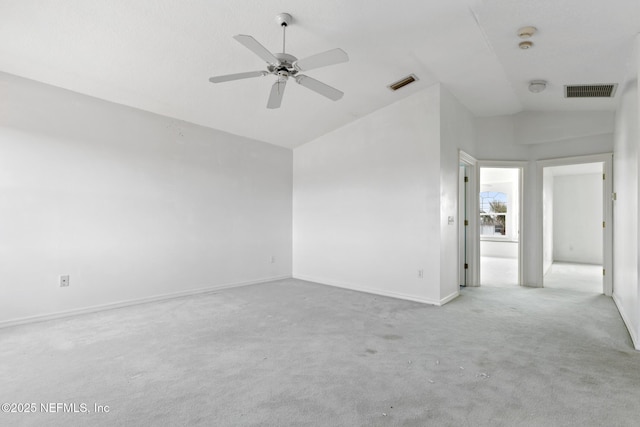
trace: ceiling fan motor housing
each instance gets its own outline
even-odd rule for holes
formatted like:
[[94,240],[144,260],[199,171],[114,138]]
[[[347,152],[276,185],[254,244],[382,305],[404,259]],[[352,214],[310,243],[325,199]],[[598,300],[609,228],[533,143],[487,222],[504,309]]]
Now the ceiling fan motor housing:
[[283,53],[277,53],[273,55],[278,59],[278,64],[270,64],[267,68],[270,72],[279,76],[293,76],[299,72],[293,65],[297,59],[295,56]]

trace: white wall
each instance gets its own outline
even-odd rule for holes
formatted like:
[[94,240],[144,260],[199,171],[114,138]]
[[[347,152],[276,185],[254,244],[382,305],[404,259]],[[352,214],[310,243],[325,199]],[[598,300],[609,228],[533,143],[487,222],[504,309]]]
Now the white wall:
[[485,240],[481,240],[480,245],[480,250],[481,256],[482,256],[513,259],[517,259],[518,255],[518,241],[505,241]]
[[602,173],[588,174],[555,176],[553,194],[554,198],[553,209],[553,247],[554,261],[594,264],[603,265],[603,230],[602,226],[603,216],[602,183]]
[[[459,290],[458,275],[458,149],[473,153],[475,149],[474,122],[471,114],[445,89],[438,85],[426,89],[294,150],[294,277],[343,287],[437,304],[445,303],[457,295]],[[418,277],[418,270],[424,271],[424,278]]]
[[[433,303],[440,303],[440,247],[438,243],[441,225],[440,208],[440,171],[439,86],[433,86],[351,123],[294,150],[293,231],[293,277],[339,286]],[[418,278],[418,270],[424,270],[424,278]]]
[[543,177],[543,230],[542,234],[543,244],[543,275],[547,273],[553,262],[554,255],[553,250],[553,230],[554,224],[553,220],[554,202],[554,196],[553,192],[554,186],[554,177],[550,170],[544,168]]
[[[446,300],[459,293],[460,275],[459,267],[462,263],[457,246],[459,241],[458,237],[459,229],[457,222],[460,220],[458,207],[459,150],[462,150],[471,156],[475,156],[476,146],[475,126],[473,116],[445,87],[441,86],[440,91],[440,200],[440,233],[441,255],[440,271],[441,276],[440,289],[441,299]],[[454,224],[449,223],[448,218],[454,216]]]
[[[0,322],[211,287],[259,281],[291,275],[292,151],[275,146],[155,115],[5,74],[0,75],[0,249]],[[59,288],[58,275],[70,274],[70,288]]]
[[[637,76],[640,69],[640,62],[635,62],[632,81],[625,86],[617,88],[620,102],[616,118],[616,127],[614,147],[614,190],[617,194],[617,199],[614,203],[614,254],[613,297],[634,341],[636,348],[640,350],[640,304],[638,282],[640,264],[638,246],[639,237],[638,230],[639,215],[638,204],[640,187],[639,185],[638,164],[640,160],[638,149],[640,134],[639,130],[638,89]],[[636,55],[636,61],[640,60],[640,55]],[[635,45],[640,49],[640,41]]]
[[513,115],[515,143],[522,144],[536,144],[548,142],[554,142],[601,135],[611,135],[614,130],[614,111],[554,111],[550,112],[540,111],[524,111]]
[[[613,151],[613,134],[607,134],[591,135],[559,140],[554,142],[533,144],[520,141],[516,138],[514,116],[498,116],[487,118],[476,118],[477,140],[476,154],[479,160],[495,160],[528,161],[529,164],[524,176],[523,213],[523,221],[520,238],[524,248],[523,252],[524,284],[528,286],[540,286],[542,282],[542,273],[538,266],[542,265],[542,231],[537,224],[541,223],[537,207],[535,203],[537,191],[543,191],[537,188],[537,174],[535,162],[537,160],[607,153]],[[584,123],[589,122],[589,116],[585,116]]]

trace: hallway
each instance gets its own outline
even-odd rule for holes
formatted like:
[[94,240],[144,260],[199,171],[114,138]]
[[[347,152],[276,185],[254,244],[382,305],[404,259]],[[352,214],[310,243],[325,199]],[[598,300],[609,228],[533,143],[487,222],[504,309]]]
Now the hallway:
[[544,288],[564,289],[576,291],[603,294],[603,285],[602,266],[600,265],[559,262],[554,262],[547,273],[544,278]]

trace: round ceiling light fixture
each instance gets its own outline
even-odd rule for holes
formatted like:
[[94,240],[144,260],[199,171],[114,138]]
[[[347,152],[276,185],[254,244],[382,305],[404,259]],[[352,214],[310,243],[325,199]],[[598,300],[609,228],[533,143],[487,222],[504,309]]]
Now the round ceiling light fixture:
[[533,42],[529,41],[522,41],[524,42],[520,42],[518,46],[519,46],[520,49],[525,50],[529,49],[529,48],[533,47]]
[[534,35],[537,31],[537,28],[532,26],[527,26],[520,28],[517,32],[518,37],[522,39],[528,39]]
[[539,93],[545,90],[547,86],[547,82],[543,80],[532,80],[529,84],[528,88],[530,92],[535,93]]

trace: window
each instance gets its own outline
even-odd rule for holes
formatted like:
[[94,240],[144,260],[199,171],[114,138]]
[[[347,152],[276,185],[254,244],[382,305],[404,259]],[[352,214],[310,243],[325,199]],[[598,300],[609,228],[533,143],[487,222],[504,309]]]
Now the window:
[[481,236],[486,237],[496,237],[505,236],[507,231],[507,212],[508,208],[507,195],[501,192],[485,192],[480,192],[480,214]]

